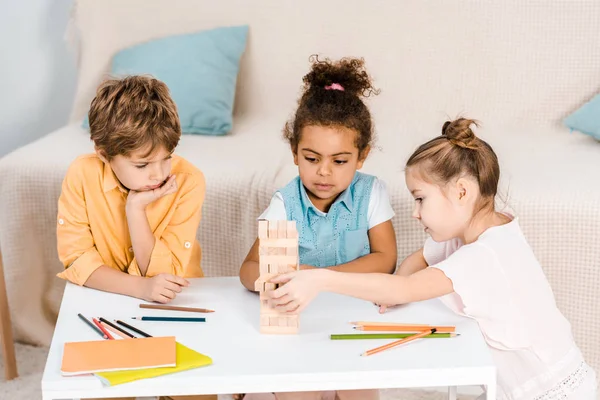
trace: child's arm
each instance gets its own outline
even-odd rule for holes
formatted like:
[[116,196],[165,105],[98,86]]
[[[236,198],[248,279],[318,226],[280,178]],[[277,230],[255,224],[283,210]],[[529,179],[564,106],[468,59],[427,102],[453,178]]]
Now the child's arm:
[[259,277],[260,273],[259,268],[259,257],[258,253],[259,243],[259,239],[257,238],[248,253],[241,266],[239,274],[240,280],[244,287],[251,291],[255,291],[255,282]]
[[299,312],[321,291],[328,291],[359,298],[379,304],[401,304],[429,299],[445,295],[454,292],[452,281],[440,270],[436,268],[428,268],[407,276],[380,274],[337,273],[333,271],[321,270],[302,271],[280,275],[270,281],[274,283],[286,283],[270,293],[272,304],[286,311],[293,312]]
[[391,220],[388,220],[369,229],[368,234],[371,249],[371,253],[347,263],[329,267],[327,269],[340,272],[373,273],[373,272],[388,273],[393,273],[395,269],[397,260],[397,249],[395,232]]
[[151,191],[140,192],[130,191],[127,198],[126,207],[126,215],[133,249],[137,263],[142,276],[145,276],[150,262],[151,255],[155,245],[155,238],[149,224],[146,214],[146,207],[153,202],[161,198],[177,191],[177,183],[174,175],[171,175],[165,183],[161,187]]
[[[376,226],[369,230],[368,233],[371,245],[371,253],[348,263],[321,269],[328,269],[341,272],[377,272],[390,273],[394,271],[396,260],[396,244],[394,228],[390,220]],[[249,290],[254,291],[254,283],[259,277],[259,257],[258,253],[259,241],[257,239],[249,251],[241,266],[239,274],[241,283]],[[302,264],[299,269],[311,269],[316,268]]]
[[[133,275],[152,277],[162,274],[172,274],[180,277],[193,276],[201,276],[188,268],[200,268],[200,265],[193,265],[189,264],[195,250],[196,235],[201,218],[201,210],[205,195],[205,183],[203,175],[199,171],[195,174],[179,173],[179,183],[172,176],[162,187],[151,192],[134,192],[129,194],[126,206],[127,218],[133,250],[135,256],[129,267],[128,272]],[[173,196],[174,191],[175,200],[162,200],[176,202],[175,211],[165,216],[166,226],[160,235],[154,235],[150,228],[145,211],[145,207],[165,196],[169,195]],[[129,196],[135,196],[131,200]]]
[[400,265],[396,273],[402,276],[408,276],[427,268],[428,265],[424,257],[423,252],[423,247],[408,256]]
[[65,268],[58,276],[79,285],[153,301],[165,302],[174,297],[174,293],[171,289],[173,284],[165,281],[172,280],[177,277],[164,277],[153,280],[131,275],[107,266],[97,249],[95,241],[90,228],[83,186],[85,178],[85,167],[75,162],[68,172],[63,182],[61,194],[58,203],[57,246],[58,255]]
[[88,287],[103,291],[125,295],[142,299],[148,301],[153,301],[161,303],[166,303],[175,298],[176,294],[181,292],[183,286],[188,286],[189,282],[183,278],[168,274],[161,274],[151,278],[147,278],[126,274],[105,265],[102,265],[91,274],[84,285]]

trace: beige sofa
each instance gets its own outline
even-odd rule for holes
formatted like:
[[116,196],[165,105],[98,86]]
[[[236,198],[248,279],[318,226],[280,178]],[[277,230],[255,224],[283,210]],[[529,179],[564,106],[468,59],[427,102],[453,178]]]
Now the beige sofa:
[[561,127],[560,120],[600,89],[600,3],[593,1],[476,1],[412,0],[403,2],[322,0],[249,2],[242,0],[199,1],[137,0],[78,1],[68,37],[76,39],[80,71],[77,98],[71,124],[0,159],[0,240],[16,337],[23,341],[48,345],[65,284],[54,276],[62,268],[55,251],[56,204],[65,170],[76,155],[93,150],[87,135],[79,126],[95,88],[107,71],[111,56],[123,47],[156,37],[226,25],[249,24],[249,43],[240,68],[233,133],[225,137],[183,136],[178,152],[201,168],[207,177],[207,195],[198,236],[203,248],[203,267],[209,276],[235,274],[255,236],[255,219],[266,206],[273,192],[296,174],[289,150],[281,138],[282,126],[293,110],[310,54],[317,53],[328,57],[362,56],[382,93],[369,101],[375,119],[379,146],[363,169],[386,180],[392,197],[400,258],[422,245],[425,236],[417,224],[409,219],[412,201],[404,186],[403,163],[417,144],[439,133],[442,122],[461,113],[482,120],[480,135],[496,148],[501,163],[504,198],[521,219],[522,226],[554,289],[558,305],[572,323],[576,339],[593,367],[600,368],[600,167],[600,143]]

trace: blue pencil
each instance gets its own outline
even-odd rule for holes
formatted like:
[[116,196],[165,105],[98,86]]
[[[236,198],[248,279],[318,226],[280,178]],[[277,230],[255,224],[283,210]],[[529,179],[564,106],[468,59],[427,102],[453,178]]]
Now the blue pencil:
[[136,319],[144,321],[154,321],[175,322],[205,322],[205,318],[183,317],[159,317],[147,316],[144,316],[140,317],[132,317],[132,319]]

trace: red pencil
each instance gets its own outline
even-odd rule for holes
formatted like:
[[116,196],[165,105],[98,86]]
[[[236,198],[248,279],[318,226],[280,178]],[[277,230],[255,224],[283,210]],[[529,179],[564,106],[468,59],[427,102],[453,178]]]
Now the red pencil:
[[96,318],[92,318],[92,319],[94,323],[104,334],[106,336],[105,339],[114,340],[114,336],[113,338],[110,333],[104,328]]

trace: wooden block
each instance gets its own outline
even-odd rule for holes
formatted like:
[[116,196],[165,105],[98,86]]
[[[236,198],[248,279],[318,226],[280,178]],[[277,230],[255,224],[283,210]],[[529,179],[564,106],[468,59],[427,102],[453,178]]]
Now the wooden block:
[[288,320],[287,322],[288,317],[282,316],[280,317],[279,318],[278,323],[280,327],[287,327],[288,325]]
[[273,283],[266,282],[264,285],[264,291],[271,291],[276,289],[276,285],[277,284]]
[[298,323],[299,317],[296,315],[295,315],[287,318],[287,326],[292,327],[296,327],[296,329],[299,325]]
[[260,332],[264,334],[297,334],[298,332],[298,328],[296,327],[291,327],[269,326],[261,326],[260,328]]
[[266,251],[262,254],[265,255],[275,255],[275,256],[280,254],[280,248],[278,247],[269,247],[265,249]]
[[267,239],[268,237],[268,221],[266,220],[261,220],[259,221],[258,234],[258,238],[261,239]]
[[257,280],[256,279],[254,287],[256,292],[257,291],[261,292],[265,291],[265,283],[269,283],[267,282],[278,274],[261,274]]
[[278,264],[273,264],[271,263],[267,265],[269,268],[268,273],[277,274],[278,274]]
[[287,236],[287,222],[289,221],[283,220],[279,220],[281,221],[277,221],[278,229],[278,238],[286,238]]
[[296,221],[287,221],[287,238],[298,238],[298,234],[296,226]]
[[262,262],[259,262],[259,271],[261,275],[263,274],[267,274],[271,273],[270,268],[270,264]]
[[278,238],[278,225],[276,221],[269,221],[268,232],[268,238],[272,239],[277,238]]
[[287,247],[286,250],[286,255],[291,256],[298,256],[298,248],[297,246],[295,247]]
[[298,245],[298,239],[296,238],[269,238],[267,239],[261,239],[260,242],[260,246],[269,247],[297,247]]
[[291,264],[295,264],[299,261],[297,256],[277,255],[264,255],[266,256],[261,256],[260,261],[269,264],[286,264],[284,265]]
[[260,318],[260,325],[263,326],[269,326],[269,316],[261,315]]
[[279,326],[279,316],[269,316],[269,326]]

